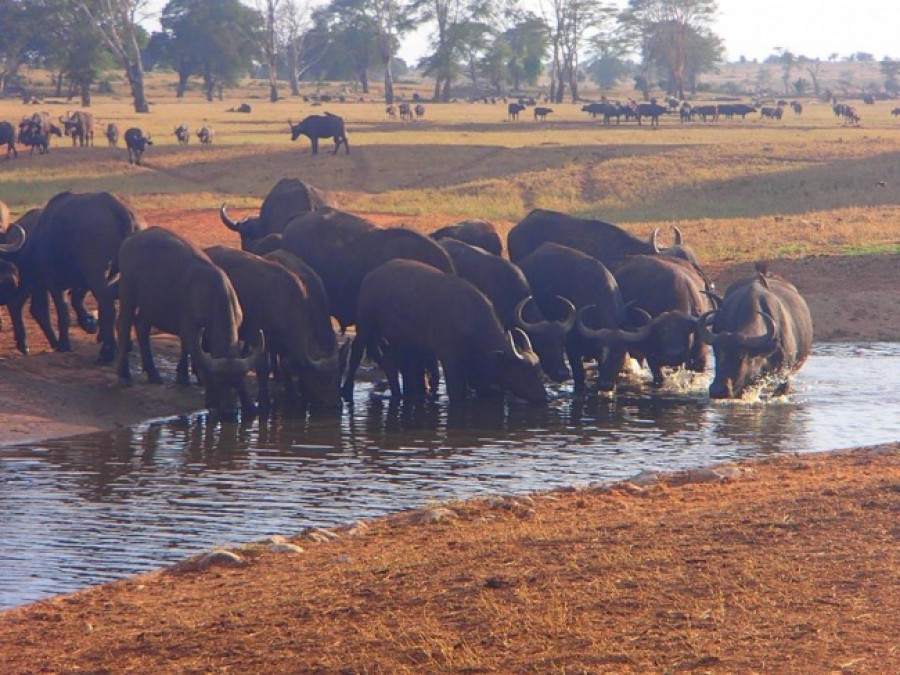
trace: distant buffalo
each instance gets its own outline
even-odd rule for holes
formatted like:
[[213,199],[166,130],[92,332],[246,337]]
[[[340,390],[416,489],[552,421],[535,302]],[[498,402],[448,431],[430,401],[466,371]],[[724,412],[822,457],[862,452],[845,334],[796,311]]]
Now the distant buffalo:
[[128,150],[129,160],[129,164],[140,166],[143,154],[148,146],[153,144],[149,135],[144,135],[141,129],[132,127],[126,130],[124,136],[125,142]]
[[322,138],[333,138],[335,143],[333,155],[337,154],[343,143],[345,151],[349,155],[349,145],[345,130],[344,120],[339,116],[326,112],[324,115],[309,115],[296,125],[288,119],[291,130],[291,140],[295,141],[301,134],[306,136],[311,140],[312,155],[318,155],[318,141]]

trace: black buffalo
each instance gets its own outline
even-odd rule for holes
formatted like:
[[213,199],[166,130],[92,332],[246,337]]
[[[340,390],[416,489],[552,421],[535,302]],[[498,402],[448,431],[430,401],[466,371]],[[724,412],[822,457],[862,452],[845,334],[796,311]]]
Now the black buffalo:
[[63,127],[64,135],[72,137],[72,143],[73,147],[77,144],[83,147],[88,145],[93,146],[94,142],[94,121],[92,113],[85,111],[75,111],[59,118]]
[[40,154],[45,154],[49,149],[51,135],[62,136],[62,130],[51,122],[49,114],[45,112],[37,112],[29,117],[23,118],[19,125],[18,141],[24,145],[31,147],[31,155],[37,147]]
[[431,237],[439,241],[446,239],[455,239],[483,249],[497,256],[502,255],[502,241],[494,225],[487,221],[479,219],[471,219],[456,224],[443,227],[431,233]]
[[399,103],[399,114],[401,119],[409,120],[413,120],[413,113],[409,103]]
[[757,275],[735,282],[729,287],[719,308],[702,315],[699,326],[699,334],[702,340],[713,347],[716,366],[715,378],[709,389],[710,397],[715,399],[738,398],[748,388],[764,380],[775,380],[775,394],[787,393],[790,385],[789,376],[801,367],[810,353],[813,336],[813,327],[809,308],[795,286],[780,277],[768,274],[763,266],[758,266]]
[[114,122],[109,122],[106,129],[105,135],[108,141],[109,147],[117,147],[118,143],[119,135],[119,130],[118,125]]
[[636,106],[635,110],[635,114],[638,124],[642,126],[642,118],[647,117],[651,120],[651,126],[659,126],[659,117],[669,112],[668,107],[652,103],[641,103]]
[[424,116],[426,110],[424,105],[420,103],[415,106],[414,111],[417,118],[420,118]]
[[565,347],[569,331],[573,328],[575,319],[575,308],[568,300],[558,297],[555,309],[560,316],[559,320],[547,320],[533,301],[531,288],[522,271],[514,264],[496,255],[492,255],[482,249],[454,239],[445,239],[440,242],[450,256],[457,274],[474,285],[490,300],[504,328],[508,330],[518,327],[527,334],[540,361],[543,371],[552,379],[559,382],[569,379],[571,375],[565,361]]
[[775,119],[780,120],[783,115],[783,111],[782,107],[778,106],[779,107],[765,107],[761,108],[760,113],[762,118]]
[[[688,262],[679,259],[665,256],[633,256],[617,269],[615,276],[625,303],[636,310],[644,311],[650,319],[649,332],[640,343],[631,344],[628,352],[636,358],[645,359],[652,373],[654,386],[661,387],[664,380],[663,367],[683,367],[702,374],[707,367],[708,349],[696,334],[699,317],[712,307],[706,292],[706,282]],[[635,329],[640,327],[633,320],[626,324]]]
[[238,334],[243,315],[236,293],[226,274],[201,250],[175,233],[158,227],[151,227],[132,236],[122,245],[120,252],[120,313],[117,326],[120,349],[118,353],[117,370],[121,385],[130,386],[131,376],[128,359],[131,330],[135,327],[143,368],[150,383],[158,383],[162,381],[153,361],[149,340],[151,329],[179,336],[181,344],[181,356],[177,368],[177,383],[189,385],[189,361],[193,363],[204,384],[207,406],[213,414],[229,418],[236,415],[236,399],[240,397],[241,407],[248,413],[255,410],[246,387],[246,374],[256,363],[263,348],[262,337],[249,354],[243,357]]
[[613,272],[628,256],[661,254],[689,260],[699,271],[699,264],[693,252],[683,244],[680,230],[675,228],[675,246],[661,249],[658,243],[658,228],[646,241],[633,236],[617,226],[603,221],[577,218],[563,213],[540,209],[532,211],[521,221],[510,230],[507,239],[507,247],[511,261],[517,262],[546,242],[555,242],[584,252],[598,259]]
[[296,125],[288,120],[291,130],[291,140],[295,141],[301,134],[306,136],[311,140],[312,155],[318,155],[318,141],[322,138],[334,138],[335,146],[332,154],[336,155],[343,143],[345,152],[349,154],[349,145],[345,130],[344,120],[338,116],[327,112],[323,115],[309,115]]
[[203,126],[197,131],[197,136],[201,144],[212,144],[214,139],[214,131],[211,127],[207,126]]
[[547,115],[553,113],[553,109],[546,107],[535,107],[533,112],[535,120],[540,120],[544,121],[547,119]]
[[128,152],[129,160],[129,164],[141,166],[141,158],[147,147],[153,144],[150,135],[144,135],[141,129],[132,127],[126,130],[124,134],[124,138]]
[[[25,246],[19,255],[19,265],[24,289],[31,298],[31,312],[53,349],[57,351],[71,351],[69,308],[64,296],[66,290],[73,290],[73,303],[80,326],[88,332],[98,331],[98,341],[101,345],[99,357],[100,362],[111,362],[115,355],[115,290],[109,284],[118,271],[118,252],[123,242],[142,227],[142,220],[116,196],[106,192],[79,194],[64,192],[53,197],[39,214]],[[21,313],[27,296],[23,295],[10,309],[17,347],[23,354],[29,352]],[[98,304],[98,321],[88,315],[80,303],[86,290],[92,293]],[[48,295],[52,298],[57,312],[58,336],[50,322]]]
[[190,130],[188,126],[183,124],[179,124],[174,130],[175,137],[179,145],[186,145],[190,143]]
[[716,105],[709,104],[707,105],[697,105],[692,108],[692,114],[700,118],[704,123],[708,121],[716,122],[718,119],[719,111]]
[[[27,235],[25,229],[19,224],[8,226],[8,210],[6,216],[6,223],[0,231],[0,305],[7,305],[16,300],[21,288],[21,283],[19,269],[16,255],[24,245]],[[0,201],[0,207],[6,208],[4,203]]]
[[[378,267],[366,276],[359,294],[357,334],[353,341],[349,367],[343,387],[344,398],[351,401],[355,374],[364,352],[384,355],[382,362],[388,372],[393,394],[399,394],[400,388],[394,364],[398,364],[404,375],[404,395],[419,396],[426,366],[435,358],[441,363],[450,402],[466,399],[471,388],[480,396],[492,395],[503,389],[529,402],[541,403],[547,400],[537,356],[530,350],[527,338],[521,331],[504,331],[489,300],[468,281],[418,261],[392,260]],[[516,335],[520,336],[522,347],[516,345]]]
[[522,111],[526,109],[525,105],[518,103],[508,103],[508,120],[518,120],[519,114]]
[[220,216],[223,224],[240,235],[242,248],[248,251],[255,241],[274,233],[282,233],[289,222],[295,216],[313,211],[330,205],[328,193],[296,178],[282,178],[268,193],[263,202],[258,216],[246,217],[236,222],[228,216],[224,202],[220,209]]
[[[226,272],[237,294],[244,315],[239,334],[243,340],[251,340],[263,330],[268,351],[278,357],[287,392],[292,392],[291,377],[296,376],[301,389],[313,404],[333,408],[340,404],[340,372],[337,342],[330,321],[325,296],[320,280],[314,289],[286,265],[298,268],[302,264],[285,259],[292,254],[281,251],[281,261],[265,259],[251,253],[223,246],[213,246],[204,250],[212,261]],[[269,410],[269,391],[270,360],[267,354],[261,354],[256,366],[259,405],[262,410]],[[304,276],[308,280],[313,272],[308,267]]]
[[19,156],[16,147],[15,147],[17,139],[17,131],[14,125],[6,121],[0,121],[0,146],[6,145],[7,149],[7,159],[9,159],[11,155],[15,157]]
[[575,329],[568,333],[566,351],[576,393],[583,392],[585,385],[585,360],[596,360],[598,364],[598,388],[605,390],[613,389],[624,364],[628,345],[645,337],[646,331],[633,334],[623,329],[627,312],[616,279],[600,261],[572,248],[553,243],[545,243],[521,260],[519,264],[527,279],[540,309],[549,317],[557,310],[560,297],[567,299],[578,311]]

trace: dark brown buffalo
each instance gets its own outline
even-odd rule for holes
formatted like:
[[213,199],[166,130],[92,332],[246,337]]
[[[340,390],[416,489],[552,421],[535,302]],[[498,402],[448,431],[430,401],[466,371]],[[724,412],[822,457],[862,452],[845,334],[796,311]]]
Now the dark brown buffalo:
[[117,371],[122,385],[131,386],[131,376],[128,359],[131,330],[135,327],[143,367],[150,383],[158,383],[162,381],[153,361],[149,340],[151,329],[179,336],[181,344],[181,356],[177,369],[177,383],[189,385],[189,360],[193,362],[205,387],[206,404],[212,414],[226,418],[235,417],[238,397],[244,412],[249,413],[255,410],[246,387],[246,374],[256,363],[264,347],[259,343],[243,358],[238,332],[243,315],[236,293],[225,272],[213,263],[203,251],[173,232],[157,227],[151,227],[135,234],[124,242],[120,251],[120,313],[117,326],[120,348],[118,354]]
[[16,147],[15,147],[17,139],[17,131],[14,125],[6,121],[0,121],[0,146],[6,145],[7,149],[7,159],[9,159],[11,155],[15,157],[19,156]]
[[[27,236],[25,230],[18,224],[4,227],[0,231],[0,305],[7,305],[15,300],[21,289],[19,269],[16,263],[16,255],[24,245]],[[2,210],[7,206],[0,201],[0,216],[2,216]],[[7,210],[5,216],[8,222],[9,215]]]
[[128,152],[129,160],[129,164],[140,166],[143,154],[148,146],[153,144],[150,135],[144,135],[141,129],[132,127],[126,130],[124,134],[124,138]]
[[179,145],[186,145],[190,143],[190,130],[188,126],[183,124],[179,124],[174,130],[174,134]]
[[199,140],[201,144],[212,144],[214,139],[214,131],[211,127],[207,126],[203,126],[198,130],[197,135]]
[[[526,336],[517,330],[524,347],[516,347],[514,334],[503,329],[489,300],[468,281],[418,261],[392,260],[375,269],[366,276],[359,293],[357,334],[353,342],[349,370],[342,390],[346,400],[351,400],[355,374],[364,352],[379,354],[386,344],[394,363],[407,364],[409,356],[422,365],[417,372],[408,371],[403,374],[420,379],[425,364],[436,358],[442,365],[450,402],[466,399],[471,388],[481,397],[505,390],[529,402],[541,403],[547,400],[537,356],[530,350]],[[389,373],[394,388],[397,374]]]
[[108,123],[105,135],[108,141],[109,147],[117,147],[119,138],[119,130],[118,125],[114,122]]
[[768,274],[763,266],[759,266],[755,276],[735,282],[729,287],[719,308],[703,315],[699,324],[699,334],[702,340],[713,347],[716,366],[715,378],[709,389],[710,397],[716,399],[740,397],[746,389],[764,380],[773,379],[775,395],[786,393],[790,386],[789,376],[801,367],[811,351],[813,332],[812,320],[808,306],[794,285],[780,277]]
[[515,263],[546,242],[553,242],[579,250],[598,259],[609,269],[613,271],[629,256],[662,254],[687,260],[703,275],[698,260],[692,251],[682,243],[682,235],[678,227],[674,228],[676,238],[674,247],[660,249],[658,242],[658,228],[647,241],[637,238],[615,225],[597,220],[578,218],[559,212],[535,209],[511,229],[508,235],[507,244],[510,259]]
[[[629,353],[636,358],[645,359],[652,373],[654,386],[661,387],[664,380],[663,367],[683,367],[702,374],[706,369],[709,350],[697,336],[696,331],[699,317],[711,308],[711,302],[705,292],[705,283],[691,265],[682,260],[665,256],[636,256],[629,259],[616,271],[615,276],[625,303],[650,315],[649,333],[644,340],[629,347]],[[628,327],[639,328],[632,322]]]
[[546,315],[551,316],[556,309],[559,297],[567,299],[578,311],[575,329],[568,333],[566,351],[573,378],[576,393],[584,392],[585,385],[584,361],[596,360],[598,364],[598,387],[603,390],[613,390],[624,363],[628,346],[644,337],[646,330],[635,332],[623,330],[626,317],[625,306],[616,280],[606,267],[598,260],[580,251],[554,243],[546,243],[522,259],[519,264],[531,287],[537,304]]
[[36,147],[41,155],[49,151],[50,136],[54,135],[62,137],[62,130],[51,122],[49,114],[45,112],[37,112],[29,117],[23,118],[19,125],[18,136],[18,142],[31,147],[31,156]]
[[94,144],[94,121],[93,114],[89,112],[80,110],[68,114],[64,117],[60,116],[59,120],[63,127],[64,135],[72,137],[72,142],[73,148],[77,144],[83,147]]
[[300,135],[305,135],[311,140],[312,155],[318,155],[318,141],[322,138],[333,138],[335,143],[333,155],[337,155],[340,145],[344,145],[346,153],[349,154],[349,145],[345,130],[344,122],[342,118],[327,112],[323,115],[309,115],[296,125],[288,120],[291,130],[291,140],[295,141]]
[[[332,408],[340,405],[340,365],[336,338],[328,317],[327,301],[321,288],[312,290],[298,275],[277,261],[265,259],[251,253],[223,246],[213,246],[204,250],[212,261],[226,272],[237,294],[243,313],[240,336],[247,341],[263,330],[269,352],[278,356],[288,389],[292,375],[297,377],[301,389],[314,405]],[[267,411],[270,403],[268,381],[270,373],[268,354],[261,354],[256,366],[260,408]]]
[[[66,290],[72,290],[79,325],[88,332],[98,331],[98,341],[101,345],[99,356],[100,362],[111,362],[115,355],[115,289],[109,284],[118,272],[118,252],[123,242],[142,227],[142,222],[129,206],[108,192],[78,194],[65,192],[53,197],[40,213],[18,258],[22,281],[31,299],[31,312],[53,349],[63,352],[71,351],[69,307],[64,295]],[[26,297],[10,305],[17,347],[23,353],[29,352],[21,313]],[[82,309],[81,298],[89,289],[99,306],[97,322]],[[48,294],[56,306],[58,335],[54,331],[50,320]]]
[[239,233],[243,250],[248,250],[254,241],[273,233],[282,233],[289,222],[295,216],[313,211],[330,205],[328,193],[297,178],[282,178],[270,191],[264,200],[258,216],[251,216],[235,222],[227,215],[226,204],[222,204],[220,215],[222,222],[230,229]]
[[532,291],[522,271],[514,264],[481,248],[448,237],[440,242],[450,256],[458,276],[468,280],[490,300],[504,328],[508,330],[518,327],[527,334],[534,349],[540,360],[543,371],[554,381],[561,382],[570,378],[571,374],[565,362],[565,348],[568,334],[574,325],[576,309],[565,299],[559,298],[557,313],[561,316],[559,320],[547,320],[532,299]]
[[439,241],[448,238],[455,239],[483,249],[497,256],[502,255],[502,241],[494,225],[486,220],[476,219],[471,219],[456,224],[443,227],[431,233],[431,237]]

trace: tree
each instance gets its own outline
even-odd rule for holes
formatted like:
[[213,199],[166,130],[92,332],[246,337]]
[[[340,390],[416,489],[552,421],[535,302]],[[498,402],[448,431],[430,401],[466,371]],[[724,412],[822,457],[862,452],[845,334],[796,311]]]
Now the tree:
[[135,113],[149,113],[149,107],[144,90],[144,71],[141,56],[139,37],[142,33],[138,26],[137,14],[147,8],[148,0],[74,0],[76,6],[96,29],[124,70],[131,89]]
[[515,18],[513,26],[504,31],[496,43],[507,45],[509,57],[507,63],[508,77],[514,90],[519,90],[523,80],[531,85],[535,84],[542,71],[542,64],[547,55],[549,47],[548,27],[545,22],[532,13],[527,13]]
[[798,66],[798,58],[789,50],[778,47],[775,50],[782,67],[782,80],[784,87],[784,95],[790,95],[790,86],[792,71]]
[[296,96],[300,95],[299,80],[305,70],[314,65],[327,54],[327,48],[312,50],[314,15],[311,0],[283,0],[277,23],[279,38],[284,47],[283,56],[292,95]]
[[264,34],[263,51],[266,58],[267,71],[270,91],[269,95],[270,101],[274,103],[278,100],[278,76],[277,71],[278,55],[280,46],[277,37],[276,17],[282,0],[257,0],[257,8],[264,18]]
[[0,0],[0,16],[2,16],[2,28],[0,28],[0,92],[5,93],[18,81],[18,72],[21,64],[27,60],[28,56],[40,34],[41,10],[36,4],[22,0]]
[[801,56],[800,60],[809,75],[812,82],[813,90],[816,97],[820,97],[820,90],[819,75],[821,67],[821,63],[820,59],[810,59]]
[[878,64],[882,75],[885,79],[884,83],[884,87],[887,92],[891,94],[897,94],[900,89],[900,82],[897,81],[900,76],[900,60],[893,60],[887,57]]
[[620,16],[620,21],[636,39],[644,61],[653,60],[665,62],[668,71],[673,95],[684,98],[684,85],[687,56],[692,33],[699,36],[708,36],[710,40],[715,37],[709,28],[709,24],[718,8],[716,0],[629,0],[628,6]]

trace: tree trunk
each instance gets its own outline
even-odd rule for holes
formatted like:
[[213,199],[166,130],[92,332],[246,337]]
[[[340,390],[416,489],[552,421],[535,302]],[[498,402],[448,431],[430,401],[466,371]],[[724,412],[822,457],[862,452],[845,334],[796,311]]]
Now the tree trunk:
[[176,90],[176,98],[179,99],[183,98],[188,84],[190,75],[190,71],[186,69],[178,71],[178,82]]
[[364,94],[369,94],[369,85],[368,72],[366,68],[362,68],[359,74],[359,78],[361,87]]
[[288,43],[286,50],[286,58],[288,66],[289,76],[289,83],[292,96],[300,96],[299,81],[297,74],[297,49],[295,43],[292,41]]
[[62,90],[64,79],[62,71],[57,74],[56,81],[56,89],[55,96],[60,97],[62,96]]
[[90,83],[89,81],[83,81],[80,86],[81,94],[81,103],[82,107],[87,108],[91,106]]
[[390,41],[390,35],[379,34],[379,51],[381,60],[384,70],[384,93],[386,104],[390,105],[394,103],[394,97],[392,67],[393,56]]
[[441,98],[442,102],[449,102],[450,98],[450,91],[451,81],[449,77],[445,78]]
[[439,76],[435,76],[435,87],[433,97],[433,102],[439,102],[441,93],[441,80]]
[[127,72],[128,79],[131,86],[134,103],[134,108],[136,113],[149,113],[149,105],[146,99],[144,89],[144,75],[140,63],[130,63]]

